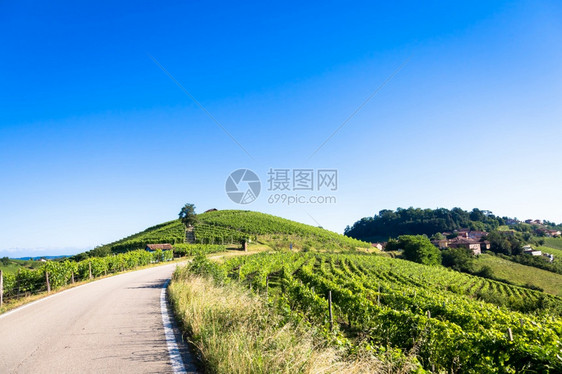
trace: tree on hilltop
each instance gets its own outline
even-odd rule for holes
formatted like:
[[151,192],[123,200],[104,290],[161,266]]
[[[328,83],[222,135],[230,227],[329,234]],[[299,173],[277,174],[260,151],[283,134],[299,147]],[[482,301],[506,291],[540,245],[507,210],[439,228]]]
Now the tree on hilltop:
[[186,203],[182,208],[179,214],[179,218],[182,223],[187,227],[190,227],[194,225],[197,221],[197,216],[195,212],[195,208],[196,209],[194,204]]

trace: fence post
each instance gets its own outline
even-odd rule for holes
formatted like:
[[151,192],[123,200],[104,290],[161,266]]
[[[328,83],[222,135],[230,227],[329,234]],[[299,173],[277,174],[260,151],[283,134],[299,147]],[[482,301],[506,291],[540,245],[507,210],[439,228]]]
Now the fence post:
[[3,273],[1,269],[0,272],[0,308],[3,304]]
[[47,270],[45,273],[46,278],[46,282],[47,292],[49,293],[51,292],[51,288],[49,278],[49,274]]
[[89,279],[90,279],[94,278],[92,276],[92,271],[91,262],[89,262]]
[[269,282],[269,278],[267,275],[266,280],[266,300],[268,300],[268,294]]
[[329,310],[330,327],[330,331],[334,330],[333,329],[333,322],[332,305],[332,294],[330,289],[328,294]]
[[381,291],[380,282],[378,285],[377,303],[379,307],[380,305],[380,295]]
[[513,341],[513,337],[511,328],[508,328],[507,330],[510,342],[511,341]]
[[429,309],[427,312],[427,317],[430,318],[431,318],[431,312]]
[[71,275],[71,283],[74,284],[75,283],[74,272],[72,272]]

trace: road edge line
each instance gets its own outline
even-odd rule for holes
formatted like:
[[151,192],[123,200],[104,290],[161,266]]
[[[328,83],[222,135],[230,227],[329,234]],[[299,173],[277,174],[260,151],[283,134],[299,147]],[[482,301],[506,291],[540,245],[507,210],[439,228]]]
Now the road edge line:
[[163,284],[160,296],[161,311],[162,319],[169,357],[173,370],[174,374],[187,374],[183,360],[177,343],[175,338],[172,321],[168,309],[166,295],[168,286],[170,282],[170,278]]

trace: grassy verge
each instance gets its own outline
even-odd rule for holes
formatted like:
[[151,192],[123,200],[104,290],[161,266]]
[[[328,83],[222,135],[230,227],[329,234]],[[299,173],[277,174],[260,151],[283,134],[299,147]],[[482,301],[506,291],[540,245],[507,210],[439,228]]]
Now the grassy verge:
[[562,275],[533,267],[520,264],[487,254],[482,254],[476,261],[476,265],[480,267],[489,266],[492,270],[495,277],[505,280],[517,285],[533,285],[539,287],[548,293],[555,295],[562,296]]
[[301,323],[284,318],[269,305],[266,300],[235,283],[219,285],[209,279],[189,273],[187,267],[176,270],[169,292],[176,317],[192,345],[205,372],[212,373],[389,373],[411,372],[413,368],[398,359],[392,364],[392,358],[382,359],[370,353],[355,353],[351,355],[345,348],[329,344],[320,332]]

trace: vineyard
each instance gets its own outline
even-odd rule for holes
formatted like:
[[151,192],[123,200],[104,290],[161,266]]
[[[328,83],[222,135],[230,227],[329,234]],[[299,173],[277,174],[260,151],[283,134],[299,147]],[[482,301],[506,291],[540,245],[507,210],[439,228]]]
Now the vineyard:
[[184,243],[185,237],[185,231],[184,227],[180,221],[174,220],[151,227],[141,232],[134,234],[115,242],[98,247],[98,249],[108,249],[112,253],[122,253],[134,250],[143,249],[149,244],[169,243],[171,244],[180,243]]
[[246,239],[256,239],[256,237],[243,232],[226,227],[200,223],[195,226],[194,230],[196,243],[207,244],[229,244],[240,243],[241,240]]
[[[213,265],[210,271],[219,282],[241,282],[268,299],[271,307],[323,329],[338,344],[363,347],[375,353],[390,349],[415,355],[424,368],[437,372],[497,373],[526,372],[556,373],[562,371],[562,319],[562,300],[558,297],[527,289],[456,272],[440,267],[429,267],[406,261],[379,256],[351,254],[264,253],[256,255],[234,258],[220,265]],[[330,321],[330,298],[333,317]]]
[[308,243],[317,249],[354,249],[358,247],[368,248],[370,244],[320,228],[304,224],[263,213],[249,211],[229,210],[214,211],[198,215],[199,223],[195,227],[195,236],[197,241],[203,243],[212,243],[233,242],[243,239],[268,239],[277,240],[283,237],[293,239],[303,243]]
[[54,290],[73,283],[127,270],[157,262],[169,261],[173,259],[173,251],[164,251],[158,250],[152,253],[144,250],[137,250],[122,254],[98,258],[94,257],[79,262],[69,261],[48,261],[40,268],[33,270],[22,268],[13,274],[3,274],[3,302],[43,292]]
[[175,244],[173,247],[174,255],[178,257],[182,256],[186,256],[203,255],[215,253],[222,252],[226,251],[226,246],[222,245],[204,244]]
[[[370,244],[320,228],[257,212],[233,210],[205,212],[197,215],[198,221],[193,228],[196,244],[215,245],[239,244],[241,240],[262,241],[271,245],[280,245],[288,248],[291,243],[301,250],[304,246],[311,249],[350,250],[360,247],[368,248]],[[151,227],[143,231],[109,244],[103,245],[90,252],[88,256],[93,256],[111,253],[121,253],[145,248],[147,244],[156,244],[161,243],[180,244],[185,242],[185,228],[179,220],[174,220]]]

